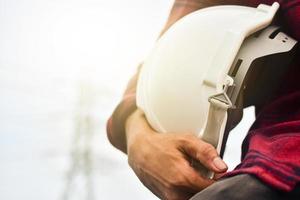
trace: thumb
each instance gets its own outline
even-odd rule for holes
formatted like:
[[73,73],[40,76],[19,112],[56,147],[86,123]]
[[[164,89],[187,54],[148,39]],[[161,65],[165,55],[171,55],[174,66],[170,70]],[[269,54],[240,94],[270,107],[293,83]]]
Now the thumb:
[[228,168],[224,161],[220,158],[217,152],[217,151],[211,144],[207,143],[200,139],[195,136],[191,138],[190,137],[189,142],[185,142],[182,146],[182,147],[187,154],[194,159],[198,161],[207,168],[212,171],[217,173],[221,173],[227,171]]

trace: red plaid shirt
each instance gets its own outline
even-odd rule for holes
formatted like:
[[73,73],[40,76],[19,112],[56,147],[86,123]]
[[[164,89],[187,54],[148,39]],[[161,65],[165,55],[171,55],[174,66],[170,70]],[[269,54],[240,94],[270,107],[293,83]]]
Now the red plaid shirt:
[[[242,162],[233,171],[228,173],[227,176],[243,173],[253,174],[268,185],[283,191],[291,191],[300,181],[300,53],[299,49],[283,80],[281,85],[273,99],[257,112],[256,119],[243,143],[242,150]],[[107,124],[107,131],[109,139],[119,148],[126,152],[125,135],[125,129],[124,127],[126,119],[136,108],[135,96],[137,79],[139,70],[132,78],[127,87],[122,100],[114,111]],[[203,4],[210,6],[217,4],[241,4],[255,7],[262,3],[270,5],[276,1],[272,0],[259,0],[237,1],[232,0],[222,1],[179,0],[176,0],[170,14],[165,30],[178,19],[187,14],[198,9],[203,8]],[[281,22],[287,30],[289,35],[300,41],[300,0],[278,0],[281,6],[278,14]],[[123,137],[123,142],[119,139]]]

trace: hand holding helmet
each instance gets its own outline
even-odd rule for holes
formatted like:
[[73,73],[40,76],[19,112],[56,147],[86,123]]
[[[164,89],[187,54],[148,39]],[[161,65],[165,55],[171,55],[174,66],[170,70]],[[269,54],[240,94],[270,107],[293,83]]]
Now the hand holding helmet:
[[150,189],[154,194],[163,199],[187,199],[197,192],[205,188],[214,182],[213,180],[205,178],[198,173],[190,164],[191,158],[196,160],[215,173],[221,173],[226,171],[227,167],[219,157],[215,148],[211,145],[203,141],[190,133],[176,134],[170,133],[160,134],[153,130],[148,124],[143,114],[140,110],[136,110],[128,119],[126,125],[128,162],[144,185]]

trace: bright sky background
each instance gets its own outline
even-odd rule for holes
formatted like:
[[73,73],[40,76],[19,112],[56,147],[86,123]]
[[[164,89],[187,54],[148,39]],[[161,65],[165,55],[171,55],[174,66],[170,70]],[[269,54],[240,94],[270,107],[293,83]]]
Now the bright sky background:
[[[78,199],[82,200],[99,199],[111,200],[124,199],[157,199],[144,188],[127,165],[126,156],[113,148],[106,139],[105,122],[120,99],[127,82],[139,63],[151,49],[167,17],[172,1],[134,0],[114,0],[110,1],[98,0],[0,0],[0,162],[0,199],[11,200],[27,199],[34,200]],[[244,121],[229,140],[231,147],[226,158],[232,169],[238,162],[240,141],[253,118],[251,108]],[[83,128],[83,133],[91,127],[92,133],[88,138],[76,131],[81,122],[90,119],[90,126]],[[87,150],[93,161],[82,161],[81,155]],[[91,165],[90,174],[85,174],[86,162]],[[74,165],[77,157],[73,155],[79,155],[79,162]]]

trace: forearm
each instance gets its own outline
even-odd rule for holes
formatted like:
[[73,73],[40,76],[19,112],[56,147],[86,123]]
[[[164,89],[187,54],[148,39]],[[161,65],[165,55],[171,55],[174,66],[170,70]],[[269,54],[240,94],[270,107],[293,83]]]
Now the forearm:
[[134,75],[130,80],[124,93],[121,101],[115,109],[112,114],[107,123],[107,133],[109,140],[113,146],[127,154],[127,142],[125,134],[125,124],[128,117],[137,109],[136,102],[136,92],[137,80],[141,66],[140,64],[137,71]]

